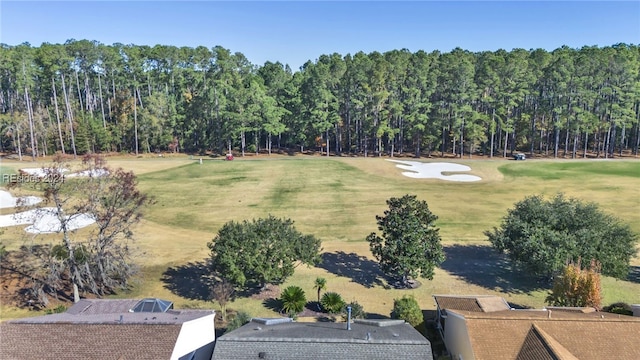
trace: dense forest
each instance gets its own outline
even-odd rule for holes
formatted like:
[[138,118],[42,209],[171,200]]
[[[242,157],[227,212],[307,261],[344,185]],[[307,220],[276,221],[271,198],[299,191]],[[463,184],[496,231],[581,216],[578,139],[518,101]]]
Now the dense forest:
[[558,157],[612,157],[630,153],[637,155],[640,142],[640,46],[621,44],[606,47],[560,48],[550,52],[543,49],[473,52],[457,48],[448,53],[400,50],[385,52],[322,55],[295,71],[278,62],[255,66],[240,52],[233,53],[224,48],[122,45],[106,45],[90,40],[70,40],[63,44],[0,46],[0,152],[36,157],[58,152],[75,155],[91,152],[117,152],[134,153],[179,152],[213,154],[283,151],[315,151],[325,154],[390,155],[507,156],[515,151]]

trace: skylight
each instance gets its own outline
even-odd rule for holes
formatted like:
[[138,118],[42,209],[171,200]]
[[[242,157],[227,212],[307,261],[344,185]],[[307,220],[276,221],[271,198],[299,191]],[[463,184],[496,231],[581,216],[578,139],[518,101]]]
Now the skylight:
[[139,301],[129,312],[165,312],[170,309],[173,309],[173,303],[169,301],[155,298],[147,298]]

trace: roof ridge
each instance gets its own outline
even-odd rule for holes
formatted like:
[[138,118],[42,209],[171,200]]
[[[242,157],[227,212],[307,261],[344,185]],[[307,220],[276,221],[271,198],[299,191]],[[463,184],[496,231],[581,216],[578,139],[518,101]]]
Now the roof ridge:
[[[600,317],[592,316],[586,317],[578,316],[578,314],[583,315],[590,315],[594,313],[575,313],[577,316],[553,317],[528,316],[524,315],[520,316],[502,316],[501,313],[519,312],[523,314],[528,311],[548,314],[549,312],[542,309],[507,310],[496,311],[492,312],[476,312],[467,310],[451,309],[447,309],[447,311],[458,314],[466,319],[500,320],[507,320],[520,321],[524,320],[537,321],[557,321],[594,322],[602,323],[607,322],[620,323],[618,322],[631,323],[636,323],[640,322],[639,318],[630,316],[611,314],[612,313],[601,314]],[[562,312],[569,315],[572,312]]]
[[551,351],[554,356],[560,360],[580,360],[575,356],[553,337],[544,331],[537,325],[533,323],[532,330],[536,332],[547,348]]

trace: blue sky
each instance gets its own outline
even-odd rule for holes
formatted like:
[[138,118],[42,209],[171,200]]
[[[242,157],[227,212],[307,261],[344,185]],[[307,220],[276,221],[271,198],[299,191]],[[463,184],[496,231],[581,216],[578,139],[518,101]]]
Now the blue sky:
[[563,45],[578,48],[587,45],[608,46],[619,42],[640,44],[640,1],[613,2],[577,1],[562,2],[542,1],[445,1],[235,1],[16,1],[0,0],[0,42],[11,45],[27,42],[39,47],[43,42],[63,43],[70,38],[96,40],[106,44],[116,43],[146,45],[160,44],[195,47],[201,45],[210,48],[217,45],[243,53],[252,63],[262,65],[266,60],[287,63],[295,70],[308,60],[316,60],[320,54],[383,51],[406,48],[413,52],[418,50],[447,52],[456,47],[474,51],[521,48],[541,48],[552,50]]

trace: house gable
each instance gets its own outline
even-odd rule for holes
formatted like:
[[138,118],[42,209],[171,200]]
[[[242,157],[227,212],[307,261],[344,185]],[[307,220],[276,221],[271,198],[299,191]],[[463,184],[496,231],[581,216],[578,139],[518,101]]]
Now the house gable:
[[449,310],[450,317],[455,314],[464,318],[475,359],[537,359],[536,354],[545,349],[549,356],[562,360],[576,360],[624,359],[635,360],[640,359],[640,348],[637,344],[638,334],[640,334],[640,319],[628,316],[597,312],[589,313],[565,311],[525,310],[514,310],[488,313],[468,312]]

